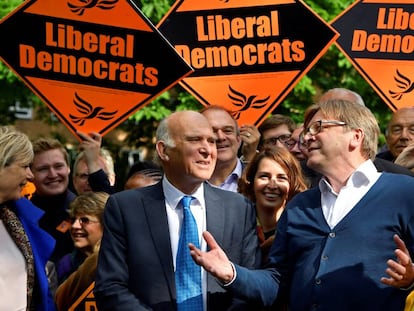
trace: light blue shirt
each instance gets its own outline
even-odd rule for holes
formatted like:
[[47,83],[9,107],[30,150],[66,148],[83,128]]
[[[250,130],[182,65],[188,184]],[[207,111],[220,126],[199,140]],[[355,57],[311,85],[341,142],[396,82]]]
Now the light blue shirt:
[[222,184],[218,186],[212,185],[213,186],[226,190],[234,192],[238,192],[238,181],[242,174],[243,168],[242,162],[238,158],[236,166],[232,172],[225,180]]

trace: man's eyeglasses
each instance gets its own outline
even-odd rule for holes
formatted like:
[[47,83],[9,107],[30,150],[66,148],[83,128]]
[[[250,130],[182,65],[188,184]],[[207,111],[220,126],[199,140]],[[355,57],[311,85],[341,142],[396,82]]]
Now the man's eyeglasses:
[[301,146],[305,146],[306,148],[306,143],[304,137],[308,134],[314,136],[320,133],[323,127],[324,128],[329,126],[327,125],[338,126],[344,126],[348,124],[344,122],[336,120],[319,120],[312,123],[303,131],[301,133],[299,137],[299,142]]
[[327,127],[322,125],[328,124],[336,126],[345,126],[346,124],[345,122],[336,120],[318,120],[309,125],[310,126],[306,128],[304,132],[304,135],[308,134],[308,133],[313,136],[316,135],[321,132],[322,128]]
[[264,140],[263,143],[265,145],[276,145],[278,141],[279,141],[284,144],[291,138],[291,134],[284,134],[276,137],[269,138]]
[[82,225],[87,225],[91,223],[99,223],[99,221],[95,220],[93,220],[85,216],[83,217],[74,217],[70,218],[70,223],[73,224],[78,220],[81,226]]

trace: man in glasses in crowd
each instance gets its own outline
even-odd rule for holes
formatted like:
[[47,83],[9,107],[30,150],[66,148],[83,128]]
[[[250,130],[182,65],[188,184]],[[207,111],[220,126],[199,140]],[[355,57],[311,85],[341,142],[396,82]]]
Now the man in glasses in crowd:
[[294,121],[290,117],[280,114],[274,114],[265,120],[258,128],[261,135],[261,144],[259,148],[270,148],[273,146],[286,147],[286,143],[291,139],[292,132],[296,129],[296,125]]
[[323,176],[318,186],[297,195],[289,202],[278,224],[276,237],[269,256],[269,264],[263,270],[249,270],[231,262],[209,232],[203,234],[210,251],[204,252],[190,244],[191,254],[196,263],[202,266],[238,296],[250,301],[259,301],[265,306],[271,307],[279,300],[287,301],[290,310],[396,310],[403,310],[406,298],[414,284],[414,267],[412,261],[414,245],[414,210],[411,205],[414,200],[414,178],[404,175],[378,172],[373,163],[377,150],[378,138],[380,131],[374,115],[364,106],[345,100],[334,99],[321,102],[308,108],[305,114],[302,148],[306,148],[308,166]]
[[301,149],[300,140],[300,136],[303,131],[304,130],[303,125],[299,125],[296,129],[294,129],[290,137],[290,139],[285,142],[285,145],[290,152],[294,155],[297,160],[301,162],[306,160],[307,159],[305,151],[302,147]]
[[[297,158],[301,165],[304,174],[310,187],[317,186],[322,175],[308,167],[306,163],[307,161],[306,149],[301,146],[300,138],[303,131],[303,125],[296,126],[295,122],[290,117],[280,114],[274,114],[267,119],[258,127],[261,137],[261,142],[258,149],[269,148],[273,146],[285,147]],[[357,93],[348,89],[342,88],[333,88],[324,93],[320,98],[319,102],[335,99],[347,100],[363,106],[366,106],[361,96]],[[414,176],[414,173],[405,167],[392,162],[377,156],[373,161],[378,171],[382,172],[384,171],[399,174]]]
[[[357,93],[348,89],[342,88],[333,88],[324,93],[320,98],[319,102],[336,99],[345,100],[352,102],[359,105],[366,106],[361,96]],[[408,169],[400,165],[395,164],[391,161],[384,159],[378,156],[377,155],[373,161],[376,168],[379,172],[388,172],[392,173],[408,175],[413,177],[414,173]],[[311,186],[317,186],[319,182],[322,175],[311,169],[307,166],[306,161],[302,161],[302,168],[304,173],[310,183]],[[304,154],[306,154],[306,148],[302,148],[300,140],[303,139],[303,131],[299,137],[298,145],[300,149],[304,151]]]

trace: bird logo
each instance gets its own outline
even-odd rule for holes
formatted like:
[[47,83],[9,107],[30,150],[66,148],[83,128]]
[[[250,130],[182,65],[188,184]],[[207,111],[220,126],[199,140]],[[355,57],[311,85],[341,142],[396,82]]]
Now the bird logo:
[[72,12],[78,15],[82,16],[87,9],[91,9],[95,7],[105,10],[109,10],[113,8],[119,0],[71,0],[73,1],[68,1],[67,4]]
[[396,76],[394,76],[394,79],[396,83],[396,86],[400,89],[399,91],[395,91],[389,90],[389,93],[393,99],[399,100],[404,96],[402,95],[412,92],[414,89],[414,82],[410,80],[407,76],[403,75],[397,68],[396,72]]
[[240,118],[241,113],[249,109],[258,109],[262,108],[266,106],[268,99],[269,101],[270,96],[268,96],[264,98],[258,99],[257,96],[259,95],[253,95],[247,96],[244,94],[236,90],[229,85],[229,88],[230,92],[226,95],[232,100],[232,104],[237,107],[239,107],[239,109],[234,111],[231,111],[233,117],[237,120]]
[[95,118],[102,120],[111,120],[118,111],[107,112],[103,111],[104,107],[99,107],[101,106],[94,107],[89,103],[83,99],[75,92],[75,97],[73,101],[78,111],[82,116],[76,116],[69,114],[70,117],[74,123],[79,124],[79,126],[83,126],[87,120],[91,120]]

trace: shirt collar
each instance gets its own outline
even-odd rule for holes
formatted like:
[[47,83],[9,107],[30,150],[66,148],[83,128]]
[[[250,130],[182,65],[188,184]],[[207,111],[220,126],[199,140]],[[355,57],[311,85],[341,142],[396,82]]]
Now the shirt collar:
[[[371,160],[367,160],[361,164],[351,175],[346,183],[346,187],[352,187],[357,188],[371,183],[377,179],[379,174],[380,174]],[[319,183],[319,188],[321,192],[330,192],[335,193],[333,189],[325,177],[322,177]]]
[[[178,205],[183,196],[188,195],[184,193],[183,193],[169,182],[168,178],[164,175],[164,177],[162,180],[162,184],[165,198],[167,205],[168,205],[175,209]],[[191,194],[198,202],[201,206],[203,208],[205,207],[204,198],[204,183],[201,183],[199,187]]]
[[243,165],[240,159],[237,159],[237,164],[235,168],[232,173],[232,174],[236,174],[239,179],[242,175],[243,169]]
[[237,163],[236,166],[229,176],[226,179],[224,183],[231,183],[235,180],[237,184],[238,179],[240,178],[242,174],[243,168],[242,161],[241,163],[240,159],[237,159]]

